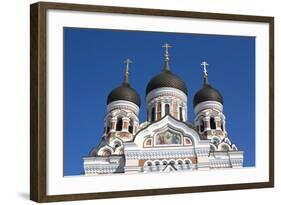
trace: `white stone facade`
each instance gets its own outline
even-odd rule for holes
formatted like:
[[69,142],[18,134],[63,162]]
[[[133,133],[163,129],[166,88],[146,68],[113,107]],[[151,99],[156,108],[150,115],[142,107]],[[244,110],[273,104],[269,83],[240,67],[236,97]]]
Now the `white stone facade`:
[[[158,172],[203,170],[225,168],[239,168],[243,167],[243,152],[238,150],[236,146],[229,140],[225,127],[225,118],[222,104],[213,101],[209,101],[198,104],[195,108],[196,117],[193,125],[187,121],[187,110],[181,119],[178,115],[173,115],[173,108],[183,107],[183,111],[187,109],[187,96],[182,92],[178,90],[164,87],[163,91],[156,89],[155,92],[151,92],[147,97],[148,110],[154,105],[161,102],[161,114],[159,119],[156,117],[153,122],[149,116],[147,121],[140,124],[138,118],[139,109],[134,103],[123,101],[117,101],[108,105],[107,112],[105,119],[105,127],[109,121],[112,126],[110,130],[105,132],[99,146],[91,151],[90,155],[84,158],[84,171],[85,175],[124,173],[137,173]],[[176,101],[178,106],[172,107],[167,115],[163,109],[163,104]],[[118,117],[122,117],[122,129],[116,132],[116,121]],[[200,130],[200,119],[205,122],[203,131]],[[134,129],[129,131],[128,126],[131,121]],[[210,118],[215,118],[212,126],[216,127],[211,127]]]

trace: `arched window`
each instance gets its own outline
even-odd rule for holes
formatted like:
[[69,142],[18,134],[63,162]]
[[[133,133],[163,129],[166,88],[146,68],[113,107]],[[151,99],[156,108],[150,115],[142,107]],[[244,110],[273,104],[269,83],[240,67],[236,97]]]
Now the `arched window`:
[[216,145],[218,145],[220,142],[219,138],[215,137],[212,139],[212,143]]
[[116,130],[117,131],[121,131],[122,129],[123,121],[121,117],[118,117],[117,121]]
[[167,165],[167,161],[163,161],[162,163],[163,165]]
[[131,119],[129,125],[128,129],[130,133],[133,133],[133,121]]
[[215,120],[212,116],[210,120],[210,125],[211,129],[216,129],[216,125]]
[[165,104],[165,115],[169,114],[170,112],[170,108],[169,104]]
[[222,122],[221,125],[221,130],[224,131],[223,124]]
[[183,110],[181,106],[179,109],[180,119],[180,121],[183,121]]
[[200,132],[203,132],[205,128],[204,122],[201,118],[200,123]]
[[151,111],[151,120],[152,122],[155,121],[155,107],[153,107]]
[[189,160],[185,160],[185,165],[187,169],[191,169],[191,162]]
[[152,141],[153,140],[150,139],[146,140],[145,145],[147,146],[151,146],[152,145]]

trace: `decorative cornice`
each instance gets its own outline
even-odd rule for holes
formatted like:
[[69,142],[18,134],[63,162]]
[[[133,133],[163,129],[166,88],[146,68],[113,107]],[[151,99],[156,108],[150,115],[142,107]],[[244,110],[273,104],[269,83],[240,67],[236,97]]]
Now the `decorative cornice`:
[[162,88],[158,88],[152,91],[147,95],[146,100],[147,104],[153,99],[161,96],[165,96],[176,97],[180,99],[182,101],[186,103],[187,103],[187,95],[183,92],[180,90],[174,88],[166,87],[160,87]]
[[195,157],[196,155],[193,149],[189,149],[191,150],[181,151],[175,151],[171,150],[167,151],[138,151],[140,150],[133,151],[129,151],[125,153],[125,157],[127,160],[144,159],[155,159],[174,158],[178,158]]
[[139,113],[139,107],[135,104],[131,102],[122,100],[117,100],[119,101],[110,102],[112,103],[108,104],[107,109],[107,113],[111,112],[113,110],[118,109],[122,110],[123,109],[131,110],[137,117]]
[[219,111],[219,112],[223,112],[223,105],[220,103],[216,101],[204,101],[206,102],[202,102],[195,106],[194,110],[196,115],[198,115],[199,112],[206,109],[215,109]]

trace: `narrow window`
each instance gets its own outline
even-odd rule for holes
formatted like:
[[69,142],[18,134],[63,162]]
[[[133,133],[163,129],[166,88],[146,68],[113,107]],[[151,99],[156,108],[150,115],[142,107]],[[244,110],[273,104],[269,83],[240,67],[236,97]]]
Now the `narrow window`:
[[151,120],[152,122],[155,121],[155,107],[153,107],[151,111]]
[[128,129],[130,133],[133,133],[133,122],[134,121],[130,120],[129,128]]
[[110,130],[110,126],[107,126],[106,134],[107,132],[108,134]]
[[200,120],[200,132],[203,132],[205,127],[204,122],[203,120]]
[[183,111],[182,107],[179,108],[180,116],[180,121],[183,121]]
[[210,125],[211,129],[216,129],[216,125],[215,120],[212,116],[210,120]]
[[156,111],[157,109],[156,120],[157,120],[161,119],[162,115],[161,106],[162,108],[161,102],[158,102],[157,105],[157,107]]
[[170,112],[170,108],[169,104],[165,104],[165,115],[169,114]]
[[123,122],[122,118],[119,117],[117,120],[116,131],[121,131],[122,130],[122,126]]
[[223,123],[221,123],[221,130],[224,131],[223,127]]

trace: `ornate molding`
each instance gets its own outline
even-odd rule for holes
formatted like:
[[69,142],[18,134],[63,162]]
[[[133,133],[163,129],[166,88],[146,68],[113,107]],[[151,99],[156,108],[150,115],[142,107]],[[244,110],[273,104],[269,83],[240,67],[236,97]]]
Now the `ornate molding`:
[[111,102],[107,107],[107,113],[109,113],[113,110],[118,109],[122,110],[125,109],[132,111],[137,117],[139,113],[139,107],[135,104],[131,102],[122,100],[118,100],[118,101]]
[[168,87],[161,87],[163,88],[159,88],[152,91],[147,95],[146,100],[146,101],[148,105],[151,100],[161,96],[164,97],[162,96],[174,97],[178,98],[186,104],[187,102],[187,95],[181,91],[177,89]]

